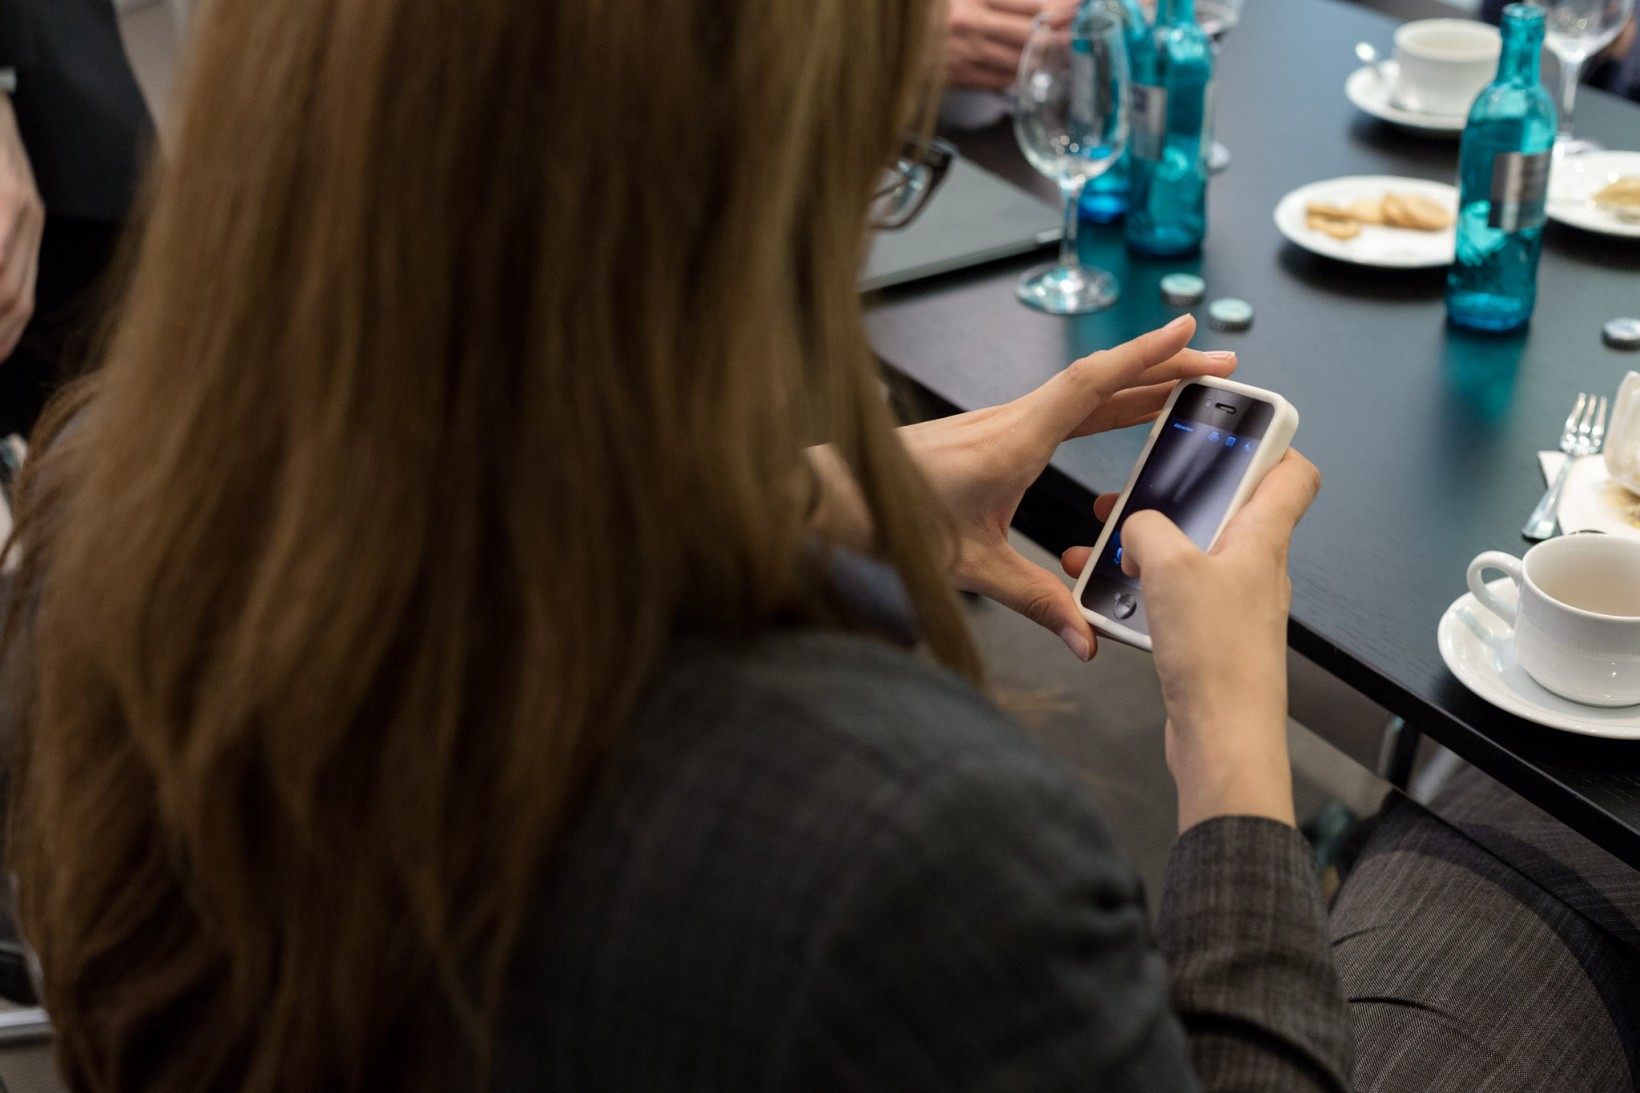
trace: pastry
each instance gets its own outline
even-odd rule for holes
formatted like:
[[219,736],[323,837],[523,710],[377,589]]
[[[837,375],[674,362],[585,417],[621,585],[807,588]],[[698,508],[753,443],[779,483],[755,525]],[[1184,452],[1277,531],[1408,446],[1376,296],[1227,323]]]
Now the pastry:
[[1426,231],[1439,231],[1449,226],[1453,220],[1442,204],[1434,199],[1419,194],[1400,194],[1391,192],[1385,196],[1382,207],[1385,222],[1391,226],[1411,228]]
[[1625,218],[1640,218],[1640,176],[1629,176],[1619,178],[1606,186],[1592,196],[1593,203],[1610,210]]
[[1348,221],[1356,218],[1352,214],[1350,208],[1323,202],[1312,202],[1307,204],[1306,211],[1309,216]]
[[1379,198],[1361,198],[1350,203],[1347,209],[1349,216],[1363,224],[1384,224],[1385,220],[1383,208],[1383,200]]
[[1380,197],[1361,197],[1343,205],[1324,202],[1311,202],[1306,205],[1306,223],[1309,230],[1318,231],[1339,240],[1347,240],[1360,236],[1363,224],[1431,232],[1444,230],[1452,224],[1452,216],[1440,201],[1422,195],[1390,192]]
[[1356,237],[1361,233],[1362,225],[1357,220],[1322,215],[1312,210],[1307,217],[1307,226],[1310,230],[1317,231],[1339,240],[1346,240]]

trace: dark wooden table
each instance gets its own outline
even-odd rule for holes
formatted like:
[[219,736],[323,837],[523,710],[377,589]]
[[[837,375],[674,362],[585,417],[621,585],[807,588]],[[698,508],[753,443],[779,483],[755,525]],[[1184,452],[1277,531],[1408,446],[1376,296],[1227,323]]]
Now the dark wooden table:
[[[1302,412],[1296,445],[1322,468],[1326,486],[1293,545],[1291,647],[1630,863],[1640,866],[1640,744],[1577,737],[1523,721],[1476,698],[1451,676],[1436,649],[1437,620],[1464,588],[1465,566],[1481,550],[1524,550],[1519,530],[1544,487],[1535,452],[1552,446],[1577,391],[1612,392],[1640,356],[1604,347],[1599,336],[1604,320],[1640,313],[1640,243],[1548,226],[1535,317],[1526,334],[1501,339],[1464,335],[1445,326],[1441,271],[1393,272],[1347,266],[1312,255],[1282,239],[1271,216],[1280,196],[1303,183],[1344,175],[1391,174],[1453,181],[1458,143],[1400,131],[1356,111],[1342,92],[1358,39],[1388,48],[1393,21],[1338,0],[1253,0],[1220,57],[1217,130],[1235,160],[1210,186],[1208,239],[1200,259],[1156,262],[1128,256],[1117,228],[1094,229],[1082,241],[1083,258],[1115,272],[1124,287],[1119,304],[1104,313],[1068,319],[1040,315],[1014,302],[1012,280],[1039,255],[893,289],[873,302],[869,323],[879,356],[943,409],[969,409],[1010,399],[1036,386],[1072,359],[1161,325],[1178,313],[1160,300],[1157,281],[1168,271],[1200,272],[1210,297],[1241,296],[1258,310],[1254,327],[1241,335],[1200,331],[1196,345],[1237,350],[1240,379],[1282,391]],[[1143,441],[1141,429],[1066,444],[1021,511],[1018,526],[1050,550],[1092,540],[1091,493],[1120,486]],[[1585,87],[1578,102],[1577,130],[1614,148],[1640,148],[1640,106]],[[951,133],[961,148],[984,165],[1052,199],[1054,189],[1023,163],[1007,120],[981,130]]]

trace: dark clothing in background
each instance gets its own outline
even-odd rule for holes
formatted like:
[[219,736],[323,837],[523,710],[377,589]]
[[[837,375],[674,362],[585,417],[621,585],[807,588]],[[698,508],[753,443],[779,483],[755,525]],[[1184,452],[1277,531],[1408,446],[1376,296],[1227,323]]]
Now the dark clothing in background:
[[14,356],[0,364],[0,435],[30,428],[51,391],[81,367],[102,310],[95,288],[128,217],[151,137],[151,122],[123,49],[112,0],[0,0],[0,68],[16,68],[19,83],[12,105],[46,211],[35,316]]
[[880,641],[805,630],[739,643],[700,640],[677,648],[559,852],[520,942],[498,1032],[496,1090],[776,1089],[989,1090],[1342,1090],[1350,1086],[1351,1030],[1331,961],[1311,854],[1297,831],[1268,819],[1218,818],[1187,831],[1174,849],[1154,940],[1139,878],[1116,850],[1090,789],[964,682]]
[[1623,55],[1592,66],[1586,82],[1640,102],[1640,36],[1636,36],[1632,47]]
[[120,235],[121,224],[47,215],[37,278],[37,304],[35,314],[12,356],[0,364],[0,438],[15,433],[27,436],[52,393],[68,379],[80,372],[89,357],[104,312],[105,300],[100,296],[98,280],[107,268]]
[[125,220],[136,189],[149,117],[122,46],[112,0],[0,0],[0,67],[14,67],[19,75],[14,107],[40,192],[49,213],[95,222],[116,223]]

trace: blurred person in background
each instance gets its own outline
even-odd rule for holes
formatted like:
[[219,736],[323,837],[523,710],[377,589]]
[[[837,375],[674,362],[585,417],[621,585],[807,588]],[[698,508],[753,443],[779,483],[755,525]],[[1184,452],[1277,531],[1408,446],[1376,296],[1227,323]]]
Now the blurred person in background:
[[0,0],[0,113],[0,435],[29,432],[51,392],[83,365],[100,319],[102,303],[96,291],[131,207],[150,123],[121,42],[112,0]]

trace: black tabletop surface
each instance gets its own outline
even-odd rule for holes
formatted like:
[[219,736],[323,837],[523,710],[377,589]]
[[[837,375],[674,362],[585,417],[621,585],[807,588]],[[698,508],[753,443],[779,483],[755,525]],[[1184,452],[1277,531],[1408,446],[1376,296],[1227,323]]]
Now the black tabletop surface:
[[[1011,283],[1030,260],[997,264],[892,290],[875,300],[868,322],[881,359],[950,408],[968,409],[1009,399],[1036,386],[1072,359],[1161,325],[1178,313],[1161,301],[1156,283],[1167,271],[1190,270],[1206,278],[1209,298],[1239,296],[1256,307],[1255,326],[1239,335],[1200,330],[1195,345],[1239,352],[1238,379],[1282,391],[1302,413],[1296,446],[1320,466],[1326,485],[1292,545],[1292,646],[1629,862],[1640,865],[1640,743],[1600,740],[1549,730],[1496,709],[1467,691],[1446,669],[1436,645],[1437,621],[1464,589],[1465,565],[1481,550],[1524,550],[1519,530],[1544,487],[1535,452],[1552,447],[1577,391],[1612,393],[1640,356],[1603,346],[1600,326],[1614,316],[1640,316],[1640,243],[1549,225],[1540,271],[1537,312],[1526,334],[1500,338],[1465,335],[1444,324],[1443,271],[1403,272],[1347,266],[1308,253],[1282,239],[1271,217],[1281,195],[1307,182],[1346,175],[1389,174],[1453,181],[1458,142],[1401,131],[1356,111],[1342,91],[1358,39],[1387,49],[1394,22],[1338,0],[1253,0],[1219,60],[1217,135],[1233,150],[1233,165],[1210,186],[1208,239],[1200,259],[1156,262],[1126,255],[1118,228],[1091,229],[1082,242],[1084,259],[1117,273],[1123,298],[1108,312],[1068,319],[1037,314],[1014,301]],[[1020,523],[1052,549],[1093,538],[1086,491],[1118,488],[1143,442],[1143,429],[1064,445]],[[1615,148],[1640,149],[1640,106],[1585,87],[1576,112],[1577,131]],[[990,168],[1051,198],[1055,191],[1019,157],[1007,119],[983,129],[951,134],[963,150]]]

